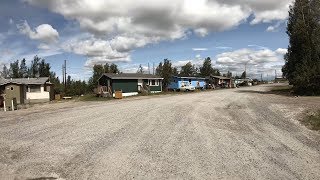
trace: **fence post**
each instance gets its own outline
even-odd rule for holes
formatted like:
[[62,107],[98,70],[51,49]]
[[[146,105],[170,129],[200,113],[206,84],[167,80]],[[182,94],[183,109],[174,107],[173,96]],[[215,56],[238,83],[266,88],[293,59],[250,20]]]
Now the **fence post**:
[[4,112],[6,112],[6,104],[4,99]]
[[12,106],[12,111],[14,111],[14,102],[15,101],[11,100]]

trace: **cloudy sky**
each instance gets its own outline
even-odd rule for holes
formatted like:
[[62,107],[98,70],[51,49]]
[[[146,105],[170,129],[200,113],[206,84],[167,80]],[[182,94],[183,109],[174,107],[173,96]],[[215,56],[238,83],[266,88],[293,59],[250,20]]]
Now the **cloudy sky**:
[[275,69],[280,74],[281,67],[284,63],[283,56],[288,45],[288,38],[285,32],[286,21],[291,0],[227,0],[131,0],[12,0],[10,1],[0,1],[0,65],[7,64],[17,59],[25,58],[29,61],[36,55],[45,58],[51,65],[53,70],[60,76],[63,61],[67,59],[67,70],[69,75],[76,79],[87,79],[92,75],[90,70],[93,65],[109,62],[116,63],[123,72],[136,72],[140,63],[146,68],[149,62],[151,69],[153,63],[157,64],[165,58],[171,59],[175,66],[181,66],[190,61],[199,66],[205,57],[210,57],[213,61],[214,66],[224,72],[229,70],[235,74],[241,75],[246,63],[248,74],[253,78],[263,76],[274,76]]

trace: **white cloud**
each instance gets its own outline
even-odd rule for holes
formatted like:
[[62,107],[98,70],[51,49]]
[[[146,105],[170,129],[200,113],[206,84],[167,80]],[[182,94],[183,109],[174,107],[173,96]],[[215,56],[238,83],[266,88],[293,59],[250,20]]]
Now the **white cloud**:
[[128,62],[130,61],[130,57],[129,53],[125,52],[122,52],[118,51],[111,46],[110,41],[106,41],[104,40],[91,37],[92,38],[82,40],[81,38],[77,39],[72,39],[68,41],[65,42],[62,46],[63,49],[68,52],[73,52],[73,53],[86,56],[88,59],[85,65],[85,66],[89,66],[91,67],[95,64],[103,64],[107,62]]
[[268,32],[275,32],[279,31],[279,28],[281,25],[282,24],[286,21],[280,21],[276,22],[274,25],[268,26],[269,27],[265,30]]
[[232,47],[222,46],[218,46],[214,48],[224,50],[231,49],[232,49]]
[[24,21],[22,24],[18,24],[17,27],[19,29],[20,33],[27,35],[30,39],[38,40],[42,42],[49,43],[53,43],[57,42],[59,38],[59,34],[57,30],[52,27],[51,25],[47,24],[42,24],[35,28],[35,30],[32,30],[29,25],[27,21]]
[[42,43],[38,45],[38,49],[45,50],[49,50],[50,48],[50,46],[46,44]]
[[288,50],[283,48],[279,48],[276,50],[276,54],[277,53],[281,55],[285,55],[288,51]]
[[208,48],[192,48],[193,51],[208,51]]
[[[173,0],[151,0],[147,1],[143,0],[119,0],[97,0],[93,1],[83,0],[49,0],[45,1],[41,0],[23,0],[32,5],[48,8],[51,11],[62,15],[69,20],[75,20],[83,30],[93,35],[99,42],[104,41],[105,50],[99,50],[100,54],[93,57],[89,55],[94,51],[87,52],[89,48],[71,48],[70,51],[79,54],[86,54],[92,63],[94,59],[107,60],[116,60],[123,61],[123,58],[127,60],[131,51],[137,48],[143,47],[152,43],[157,43],[161,41],[170,41],[185,38],[192,32],[202,38],[212,32],[216,32],[228,30],[236,27],[240,24],[246,22],[249,17],[254,17],[250,24],[268,23],[280,20],[285,20],[288,15],[288,9],[289,5],[292,0],[272,0],[264,1],[242,0]],[[31,30],[29,26],[24,26],[22,32],[29,35],[32,39],[40,39],[40,34]],[[82,46],[91,41],[91,37],[83,41]],[[117,56],[120,55],[120,58],[108,58]]]
[[204,37],[208,35],[209,33],[208,29],[204,28],[199,28],[194,30],[195,34],[201,37]]
[[281,68],[284,63],[283,56],[284,49],[280,48],[274,51],[267,49],[260,49],[256,50],[250,49],[241,49],[233,51],[222,53],[216,56],[216,64],[219,69],[223,72],[225,72],[229,70],[235,72],[239,74],[243,72],[246,64],[247,64],[247,70],[249,74],[254,75],[260,74],[264,72],[278,70],[278,72],[281,72]]
[[14,22],[12,18],[9,19],[9,23],[10,25],[14,24]]

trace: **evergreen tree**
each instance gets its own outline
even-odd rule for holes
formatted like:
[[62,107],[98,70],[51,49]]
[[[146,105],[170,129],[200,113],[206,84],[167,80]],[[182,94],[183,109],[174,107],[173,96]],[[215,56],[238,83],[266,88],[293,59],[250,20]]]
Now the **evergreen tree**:
[[285,64],[282,69],[284,75],[294,87],[295,92],[299,94],[306,94],[311,95],[316,94],[320,94],[320,26],[319,22],[320,18],[320,2],[317,0],[296,0],[293,6],[290,7],[288,24],[287,25],[287,33],[290,40],[287,54],[285,56]]
[[161,62],[160,62],[158,67],[156,69],[156,74],[162,77],[163,78],[164,78],[162,82],[163,82],[162,87],[163,85],[163,89],[166,89],[170,82],[172,78],[173,74],[173,70],[171,61],[167,59],[164,59],[163,63]]
[[41,59],[37,56],[36,55],[31,63],[31,67],[29,69],[29,77],[35,78],[33,77],[38,77],[40,76],[39,71],[39,64]]
[[117,65],[112,63],[110,66],[110,73],[120,73],[120,70],[119,70]]
[[200,67],[200,75],[204,77],[212,75],[216,76],[220,76],[221,75],[219,70],[218,69],[214,69],[212,66],[212,63],[210,57],[208,57],[204,60],[203,65],[204,66]]
[[111,72],[110,67],[110,66],[107,62],[104,66],[104,72],[106,73],[110,73]]
[[9,78],[10,74],[10,72],[6,65],[4,65],[2,70],[1,75],[3,78]]
[[174,76],[178,76],[179,75],[178,71],[179,70],[175,67],[174,66],[172,72]]
[[232,76],[232,72],[228,71],[226,75],[226,77],[231,78]]
[[50,75],[50,68],[51,68],[49,63],[46,63],[44,59],[41,59],[41,61],[38,65],[39,78],[40,77],[49,77]]
[[246,79],[246,71],[244,71],[241,76],[241,79]]
[[91,78],[89,80],[89,88],[92,90],[97,87],[99,78],[102,76],[105,71],[104,72],[104,67],[101,65],[94,65],[93,68],[93,74]]
[[10,78],[20,78],[19,69],[19,60],[17,60],[12,63],[10,63]]
[[195,70],[194,67],[191,62],[188,62],[188,63],[181,67],[181,69],[180,76],[184,76],[188,77],[189,76],[193,76],[195,74]]
[[28,77],[28,69],[26,65],[26,60],[24,57],[23,60],[20,62],[19,75],[21,78],[25,78]]

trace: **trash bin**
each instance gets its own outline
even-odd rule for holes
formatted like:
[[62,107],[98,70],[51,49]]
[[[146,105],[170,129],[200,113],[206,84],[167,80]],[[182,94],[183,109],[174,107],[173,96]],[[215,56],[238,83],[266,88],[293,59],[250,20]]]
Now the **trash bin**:
[[122,90],[118,91],[115,91],[115,99],[122,99],[122,97],[123,99]]

